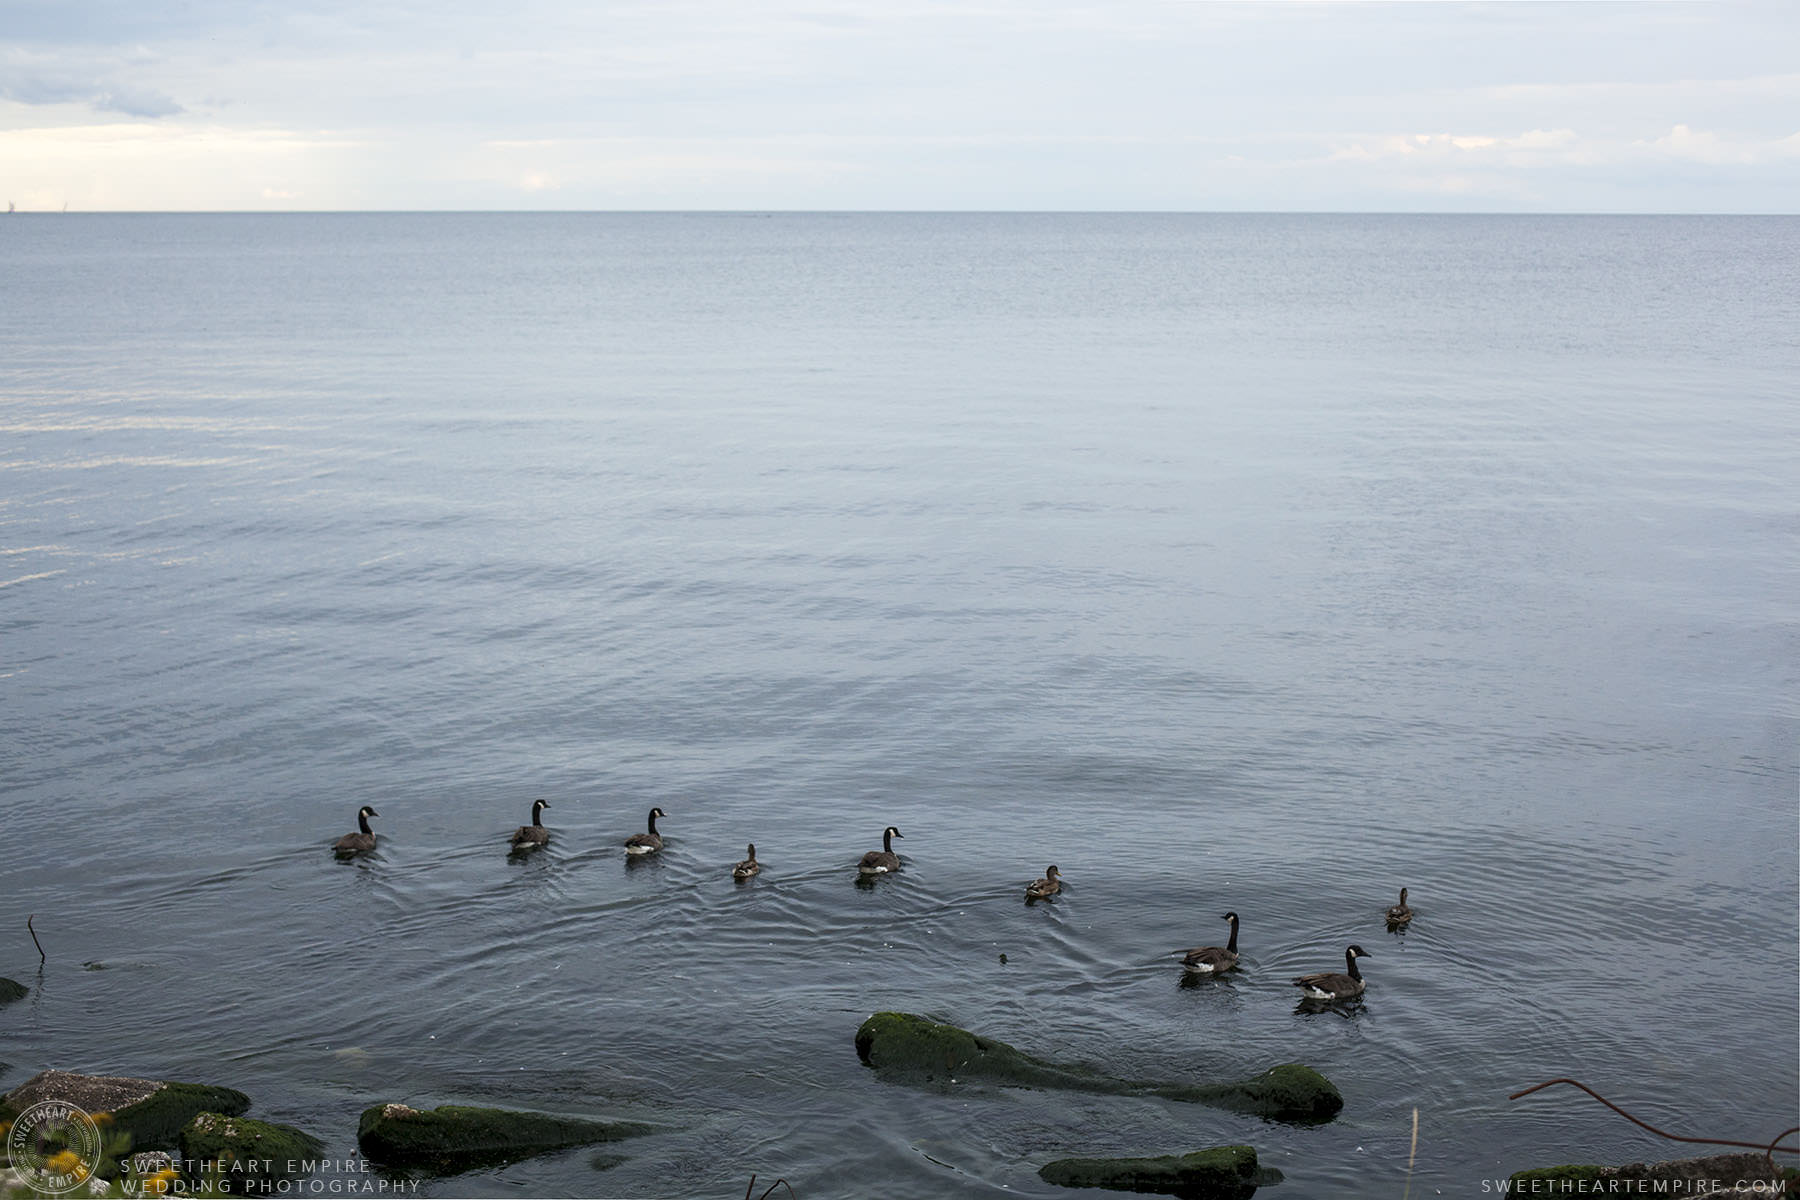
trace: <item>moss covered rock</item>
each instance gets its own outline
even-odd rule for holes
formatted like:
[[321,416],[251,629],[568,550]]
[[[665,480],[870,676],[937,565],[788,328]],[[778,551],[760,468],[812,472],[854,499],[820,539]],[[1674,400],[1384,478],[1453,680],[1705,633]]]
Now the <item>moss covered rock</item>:
[[1512,1191],[1519,1194],[1635,1193],[1691,1196],[1725,1192],[1739,1188],[1762,1194],[1779,1194],[1778,1185],[1796,1173],[1774,1166],[1766,1156],[1749,1152],[1618,1166],[1570,1164],[1518,1172],[1511,1176]]
[[358,1141],[364,1156],[387,1165],[449,1171],[509,1161],[560,1148],[606,1142],[655,1132],[654,1127],[636,1122],[602,1121],[533,1112],[450,1105],[422,1112],[401,1104],[383,1104],[365,1109],[359,1122]]
[[1053,1087],[1092,1092],[1125,1094],[1134,1090],[1130,1084],[1081,1067],[1064,1066],[1037,1059],[1003,1042],[978,1036],[953,1025],[936,1023],[915,1014],[882,1011],[869,1017],[858,1029],[855,1042],[859,1058],[887,1078],[920,1085],[946,1085],[963,1080],[1005,1085]]
[[1067,1186],[1171,1194],[1194,1200],[1239,1200],[1255,1193],[1259,1169],[1255,1149],[1245,1145],[1229,1145],[1187,1154],[1139,1158],[1069,1158],[1047,1163],[1038,1173],[1046,1182]]
[[6,1004],[21,999],[26,995],[28,990],[26,986],[8,978],[0,977],[0,1004]]
[[[181,1129],[178,1140],[181,1159],[190,1172],[189,1183],[215,1178],[223,1189],[237,1194],[269,1193],[281,1181],[312,1172],[324,1143],[297,1128],[213,1112],[199,1113]],[[203,1171],[198,1164],[209,1164]]]
[[886,1078],[915,1085],[945,1087],[963,1080],[1005,1086],[1048,1087],[1102,1094],[1151,1095],[1294,1122],[1327,1121],[1343,1107],[1342,1096],[1325,1076],[1301,1064],[1283,1064],[1249,1080],[1207,1085],[1183,1085],[1119,1079],[1082,1066],[1058,1064],[1030,1056],[1007,1044],[908,1013],[884,1012],[871,1015],[859,1028],[855,1040],[859,1057]]
[[1252,1079],[1213,1085],[1147,1087],[1149,1093],[1166,1098],[1201,1103],[1214,1107],[1297,1123],[1325,1121],[1335,1116],[1343,1107],[1342,1095],[1329,1079],[1303,1063],[1280,1064]]
[[174,1150],[180,1130],[199,1113],[211,1111],[229,1115],[239,1115],[250,1107],[250,1097],[234,1089],[198,1084],[150,1080],[130,1077],[98,1076],[51,1070],[34,1075],[0,1101],[0,1117],[15,1114],[43,1100],[60,1100],[74,1105],[91,1114],[110,1113],[116,1128],[131,1135],[131,1147],[136,1150]]

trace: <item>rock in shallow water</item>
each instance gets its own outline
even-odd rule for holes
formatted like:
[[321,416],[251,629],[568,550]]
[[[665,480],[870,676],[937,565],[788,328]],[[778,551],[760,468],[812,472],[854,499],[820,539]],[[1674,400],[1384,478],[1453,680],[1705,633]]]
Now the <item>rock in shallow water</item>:
[[90,1114],[110,1113],[116,1127],[131,1134],[133,1150],[172,1150],[183,1127],[198,1114],[209,1111],[235,1116],[248,1110],[251,1098],[235,1089],[206,1085],[125,1077],[86,1075],[49,1069],[30,1078],[0,1101],[0,1116],[11,1116],[43,1100],[58,1100],[75,1106]]
[[[240,1195],[273,1192],[279,1182],[309,1173],[322,1152],[324,1142],[296,1128],[212,1112],[203,1112],[192,1119],[179,1133],[179,1146],[182,1162],[215,1164],[216,1175],[229,1191]],[[198,1175],[189,1175],[189,1181],[194,1182]]]
[[1741,1190],[1747,1194],[1778,1195],[1785,1176],[1790,1192],[1800,1180],[1800,1173],[1775,1166],[1762,1154],[1738,1153],[1613,1167],[1593,1165],[1567,1165],[1517,1172],[1509,1180],[1517,1194],[1636,1194],[1730,1196]]
[[656,1132],[655,1127],[635,1122],[591,1120],[534,1112],[463,1106],[446,1106],[424,1111],[393,1103],[366,1108],[359,1122],[358,1143],[366,1157],[385,1164],[449,1172],[510,1161],[559,1148],[612,1141]]
[[1047,1182],[1064,1186],[1172,1194],[1188,1200],[1244,1200],[1254,1194],[1259,1180],[1257,1156],[1253,1147],[1234,1144],[1186,1154],[1139,1158],[1062,1159],[1046,1164],[1038,1173]]
[[1058,1064],[1030,1056],[1005,1043],[908,1013],[884,1012],[873,1014],[859,1028],[855,1039],[859,1057],[886,1078],[919,1086],[947,1087],[962,1081],[1008,1086],[1047,1087],[1103,1094],[1146,1095],[1202,1104],[1289,1122],[1309,1123],[1330,1120],[1343,1106],[1342,1096],[1326,1077],[1304,1064],[1283,1064],[1251,1079],[1218,1084],[1186,1085],[1118,1079],[1084,1067]]

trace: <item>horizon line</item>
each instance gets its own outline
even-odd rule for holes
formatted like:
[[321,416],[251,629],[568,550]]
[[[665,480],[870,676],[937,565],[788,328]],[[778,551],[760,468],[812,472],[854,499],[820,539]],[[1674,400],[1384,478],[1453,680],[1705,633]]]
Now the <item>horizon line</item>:
[[483,208],[103,209],[9,209],[0,216],[149,216],[508,215],[757,216],[1331,216],[1488,217],[1800,217],[1800,210],[1526,210],[1364,209],[1194,209],[880,208],[813,209],[795,208]]

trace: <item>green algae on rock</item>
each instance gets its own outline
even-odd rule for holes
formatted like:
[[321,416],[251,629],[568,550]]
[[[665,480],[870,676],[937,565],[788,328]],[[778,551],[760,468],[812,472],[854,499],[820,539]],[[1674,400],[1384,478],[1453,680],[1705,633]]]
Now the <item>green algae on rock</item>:
[[1060,1088],[1099,1094],[1148,1095],[1211,1106],[1291,1122],[1317,1122],[1331,1119],[1344,1106],[1341,1094],[1322,1074],[1301,1064],[1282,1064],[1252,1079],[1208,1085],[1183,1085],[1118,1079],[1085,1067],[1053,1063],[1033,1057],[1005,1043],[909,1013],[877,1012],[863,1022],[854,1039],[860,1059],[886,1078],[915,1085],[945,1088],[962,1081],[1008,1086]]
[[131,1135],[132,1150],[172,1150],[183,1127],[198,1114],[209,1111],[235,1116],[250,1108],[250,1098],[238,1090],[217,1086],[126,1077],[86,1075],[49,1069],[25,1081],[0,1101],[0,1116],[11,1116],[42,1100],[61,1100],[91,1114],[110,1112],[115,1128]]
[[1128,1094],[1134,1090],[1131,1085],[1084,1068],[1068,1067],[1040,1060],[998,1040],[981,1037],[960,1028],[908,1013],[878,1012],[869,1017],[858,1029],[855,1042],[860,1059],[886,1077],[910,1083],[947,1085],[963,1080],[1015,1086],[1057,1087],[1090,1092]]
[[1734,1153],[1650,1163],[1641,1162],[1615,1167],[1590,1164],[1569,1164],[1517,1172],[1510,1177],[1511,1189],[1514,1194],[1604,1194],[1608,1192],[1683,1195],[1725,1194],[1736,1188],[1777,1195],[1784,1179],[1800,1182],[1800,1173],[1773,1165],[1765,1154]]
[[368,1158],[392,1166],[423,1168],[446,1172],[510,1161],[555,1149],[612,1141],[656,1132],[652,1126],[634,1122],[590,1120],[542,1113],[467,1106],[445,1106],[421,1112],[400,1103],[371,1106],[361,1114],[357,1143]]
[[[297,1128],[213,1112],[202,1112],[181,1129],[178,1140],[181,1159],[187,1164],[207,1163],[206,1178],[218,1180],[229,1191],[242,1194],[269,1192],[281,1181],[310,1173],[325,1144],[319,1139]],[[190,1182],[200,1179],[200,1175],[189,1175]]]
[[1039,1169],[1039,1176],[1047,1182],[1064,1186],[1172,1194],[1190,1200],[1242,1200],[1254,1194],[1260,1178],[1255,1148],[1245,1145],[1228,1145],[1181,1155],[1133,1158],[1074,1158],[1052,1161]]
[[1303,1063],[1280,1064],[1252,1079],[1211,1085],[1181,1086],[1146,1086],[1147,1093],[1165,1098],[1200,1103],[1223,1109],[1292,1122],[1327,1121],[1343,1108],[1342,1094],[1325,1076]]

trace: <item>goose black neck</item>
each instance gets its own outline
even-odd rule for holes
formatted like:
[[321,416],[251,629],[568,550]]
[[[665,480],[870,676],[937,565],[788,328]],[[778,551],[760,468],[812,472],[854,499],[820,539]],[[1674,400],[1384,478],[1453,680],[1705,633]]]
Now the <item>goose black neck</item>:
[[545,806],[542,801],[534,802],[532,810],[532,822],[533,826],[542,827],[541,814]]
[[652,810],[648,817],[648,832],[654,835],[657,831],[656,823],[657,821],[656,811]]
[[1229,953],[1235,954],[1237,951],[1239,923],[1235,918],[1229,922],[1230,928],[1230,934],[1226,948]]
[[884,830],[883,841],[884,853],[892,853],[891,848],[892,833],[890,828],[889,830]]
[[358,817],[359,829],[362,834],[368,835],[372,834],[372,830],[369,824],[367,816],[365,813],[359,811]]
[[1348,974],[1352,979],[1360,981],[1362,978],[1357,963],[1357,957],[1352,951],[1346,950],[1346,957]]

